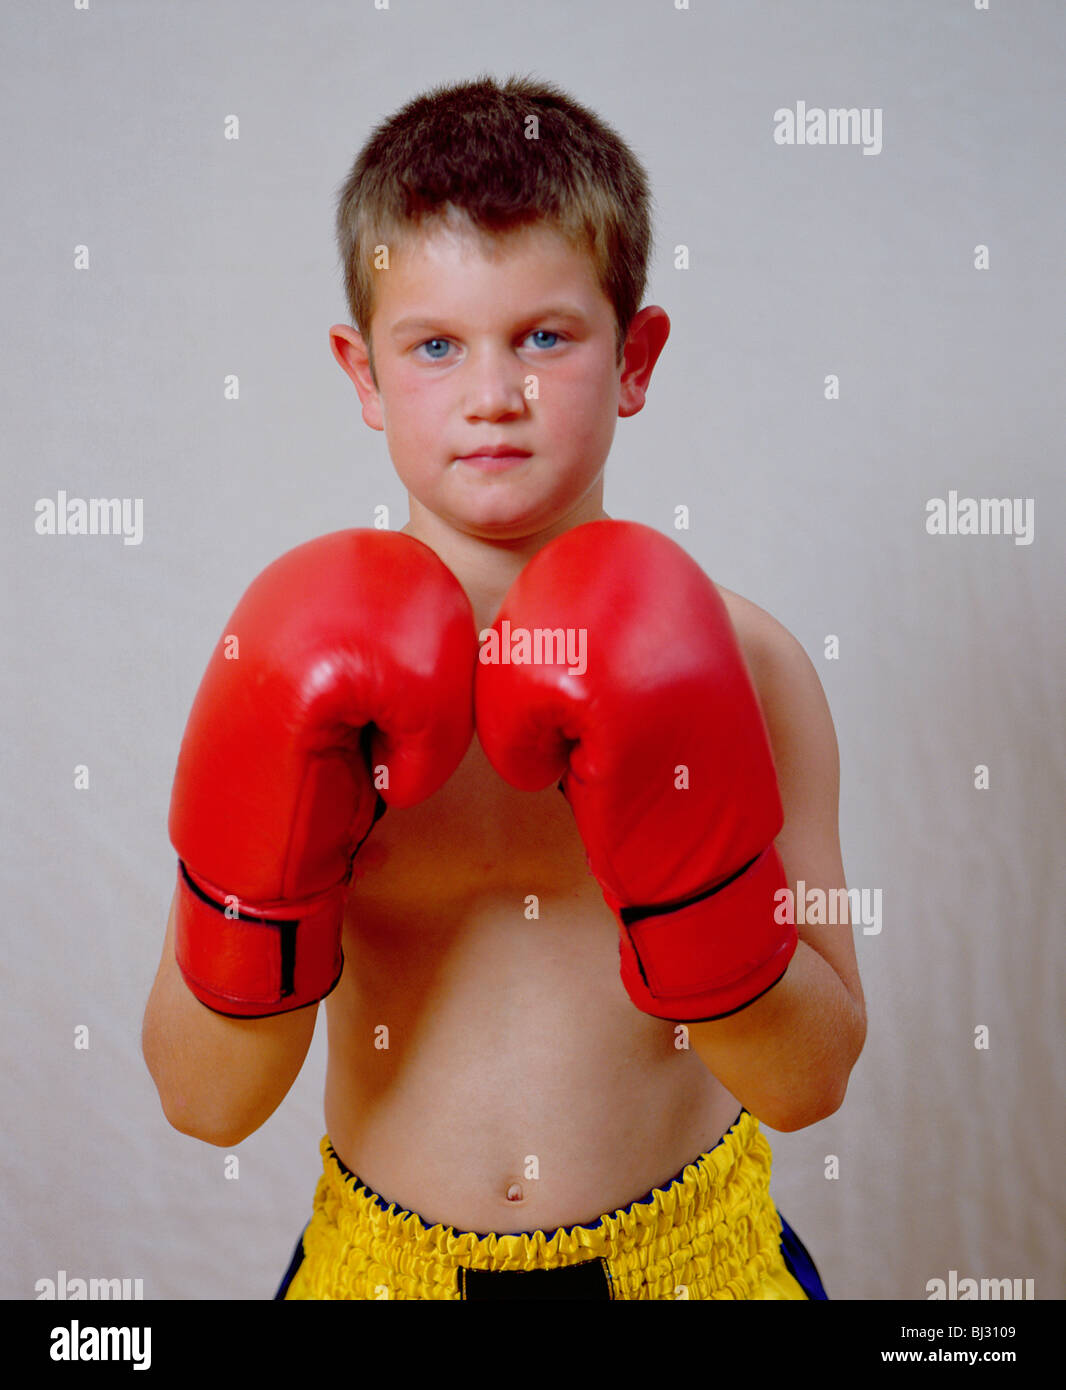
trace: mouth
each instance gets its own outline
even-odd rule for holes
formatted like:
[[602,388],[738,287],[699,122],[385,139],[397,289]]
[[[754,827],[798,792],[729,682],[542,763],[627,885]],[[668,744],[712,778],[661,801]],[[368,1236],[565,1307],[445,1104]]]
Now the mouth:
[[457,456],[457,461],[483,472],[501,472],[513,468],[532,456],[529,452],[506,446],[493,446],[467,455]]

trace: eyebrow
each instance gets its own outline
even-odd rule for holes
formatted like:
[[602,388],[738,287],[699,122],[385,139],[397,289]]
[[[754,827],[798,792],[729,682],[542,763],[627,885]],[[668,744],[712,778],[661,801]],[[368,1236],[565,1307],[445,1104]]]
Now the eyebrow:
[[[530,323],[548,319],[565,320],[583,323],[587,322],[587,316],[577,305],[559,304],[538,308],[523,316],[522,321]],[[426,332],[439,328],[446,316],[434,318],[423,317],[402,319],[391,328],[391,336],[398,337],[411,332]]]

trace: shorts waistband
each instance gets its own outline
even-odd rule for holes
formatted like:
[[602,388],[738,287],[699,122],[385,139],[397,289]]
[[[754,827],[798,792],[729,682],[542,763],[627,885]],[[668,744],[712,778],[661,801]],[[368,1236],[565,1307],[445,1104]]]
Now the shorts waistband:
[[[478,1241],[525,1237],[535,1241],[539,1236],[549,1243],[558,1236],[574,1230],[598,1231],[610,1217],[605,1214],[590,1222],[555,1228],[550,1233],[538,1229],[505,1233],[487,1233],[462,1231],[449,1224],[430,1223],[419,1214],[387,1201],[346,1166],[334,1150],[327,1134],[321,1142],[320,1149],[327,1177],[330,1167],[335,1167],[342,1185],[353,1192],[357,1191],[383,1212],[393,1214],[404,1221],[413,1220],[427,1233],[438,1229]],[[683,1166],[675,1175],[613,1213],[616,1218],[630,1214],[636,1207],[653,1204],[657,1193],[668,1193],[676,1185],[690,1184],[695,1180],[689,1171],[706,1163],[719,1148],[728,1144],[734,1132],[746,1150],[754,1133],[758,1133],[758,1122],[743,1109],[734,1122],[713,1147]],[[750,1122],[744,1130],[739,1129],[745,1117]]]
[[303,1237],[303,1257],[288,1298],[464,1298],[464,1277],[470,1272],[545,1271],[595,1264],[587,1273],[606,1279],[606,1298],[749,1298],[762,1280],[782,1274],[791,1283],[781,1257],[781,1222],[769,1194],[771,1152],[755,1118],[744,1110],[716,1144],[647,1194],[588,1223],[504,1234],[462,1231],[388,1202],[343,1165],[326,1135],[320,1146],[324,1169],[316,1193],[314,1214]]

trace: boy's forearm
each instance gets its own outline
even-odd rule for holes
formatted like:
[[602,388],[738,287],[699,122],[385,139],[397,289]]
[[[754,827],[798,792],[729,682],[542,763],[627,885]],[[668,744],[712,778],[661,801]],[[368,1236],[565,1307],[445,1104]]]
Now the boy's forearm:
[[716,1021],[688,1024],[690,1045],[709,1069],[751,1113],[776,1130],[795,1130],[815,1123],[835,1112],[843,1101],[850,1073],[866,1039],[865,1007],[851,996],[838,974],[823,957],[801,940],[784,978],[757,1001],[734,1015]]
[[143,1053],[168,1121],[179,1131],[220,1146],[232,1147],[263,1124],[286,1096],[305,1059],[314,1031],[318,1005],[263,1019],[233,1019],[214,1012],[202,1004],[186,986],[174,956],[172,911],[159,970],[146,1008],[142,1034]]

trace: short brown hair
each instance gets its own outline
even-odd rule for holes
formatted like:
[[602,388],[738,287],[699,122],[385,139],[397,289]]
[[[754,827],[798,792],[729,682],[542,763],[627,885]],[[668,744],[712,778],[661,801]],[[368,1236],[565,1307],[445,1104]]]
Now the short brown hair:
[[488,75],[469,82],[433,88],[375,127],[338,196],[336,227],[347,298],[354,325],[368,342],[374,303],[374,248],[431,219],[442,219],[461,211],[482,233],[499,234],[542,221],[591,254],[599,283],[615,309],[618,358],[644,293],[651,245],[650,194],[644,168],[623,140],[605,123],[552,84],[513,76],[501,85]]

